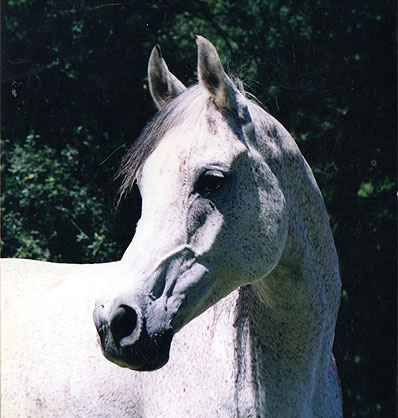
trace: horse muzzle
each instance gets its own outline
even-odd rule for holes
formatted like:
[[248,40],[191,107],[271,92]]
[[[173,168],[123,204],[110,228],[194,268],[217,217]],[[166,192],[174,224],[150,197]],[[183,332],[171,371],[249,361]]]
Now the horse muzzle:
[[94,322],[99,336],[102,350],[105,357],[111,361],[122,367],[126,367],[138,371],[152,371],[160,368],[168,362],[171,343],[173,337],[173,333],[172,329],[166,329],[149,335],[146,325],[146,320],[139,307],[125,304],[114,304],[107,314],[103,305],[98,303],[95,308],[93,315]]

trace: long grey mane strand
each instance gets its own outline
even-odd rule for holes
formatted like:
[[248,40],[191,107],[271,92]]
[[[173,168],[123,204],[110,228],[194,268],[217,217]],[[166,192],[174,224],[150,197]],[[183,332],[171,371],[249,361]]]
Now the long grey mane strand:
[[124,158],[115,178],[122,178],[122,183],[119,190],[119,194],[118,203],[132,188],[137,178],[140,169],[165,135],[170,129],[189,124],[193,125],[201,115],[207,106],[206,93],[200,85],[195,85],[182,93],[174,99],[169,102],[160,110],[155,115],[147,124],[138,138],[133,144]]

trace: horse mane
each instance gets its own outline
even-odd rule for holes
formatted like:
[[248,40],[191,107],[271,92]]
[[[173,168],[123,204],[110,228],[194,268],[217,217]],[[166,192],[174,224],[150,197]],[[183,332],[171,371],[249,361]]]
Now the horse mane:
[[139,137],[133,144],[124,158],[115,178],[122,178],[122,182],[119,192],[119,201],[132,189],[141,168],[149,156],[155,149],[167,132],[178,127],[187,126],[188,130],[197,124],[200,117],[216,110],[215,106],[208,100],[208,93],[199,83],[186,90],[168,103],[156,113],[154,117],[147,123]]

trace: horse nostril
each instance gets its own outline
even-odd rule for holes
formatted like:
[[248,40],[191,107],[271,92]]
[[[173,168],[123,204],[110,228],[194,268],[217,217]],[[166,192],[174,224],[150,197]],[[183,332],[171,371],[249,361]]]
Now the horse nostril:
[[110,329],[113,336],[115,342],[118,343],[124,338],[132,334],[136,328],[137,324],[137,314],[135,310],[131,307],[126,305],[120,305],[115,311],[110,321]]

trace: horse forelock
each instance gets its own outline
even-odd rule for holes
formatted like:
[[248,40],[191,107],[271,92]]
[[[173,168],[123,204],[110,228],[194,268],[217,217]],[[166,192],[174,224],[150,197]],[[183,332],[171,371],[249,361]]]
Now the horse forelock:
[[152,152],[154,151],[164,136],[172,129],[181,129],[181,131],[191,132],[194,126],[198,124],[200,118],[205,118],[207,123],[209,132],[215,132],[214,121],[214,116],[218,113],[223,112],[211,100],[207,91],[199,84],[191,87],[169,102],[155,114],[155,115],[146,125],[138,138],[133,144],[124,158],[116,177],[122,178],[122,182],[119,192],[119,201],[131,190],[143,165]]

